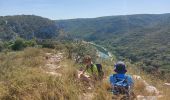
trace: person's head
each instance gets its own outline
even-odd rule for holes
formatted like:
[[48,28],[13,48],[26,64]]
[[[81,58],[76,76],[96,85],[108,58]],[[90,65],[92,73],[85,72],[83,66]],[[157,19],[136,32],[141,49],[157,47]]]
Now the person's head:
[[114,71],[117,73],[121,74],[125,74],[127,72],[125,63],[121,61],[118,61],[114,66]]
[[83,62],[88,65],[91,64],[92,60],[93,59],[89,56],[85,56]]

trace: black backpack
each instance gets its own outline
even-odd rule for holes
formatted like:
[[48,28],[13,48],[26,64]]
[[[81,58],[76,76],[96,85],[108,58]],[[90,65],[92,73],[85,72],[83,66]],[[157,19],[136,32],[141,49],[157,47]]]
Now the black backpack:
[[99,79],[103,79],[104,73],[102,69],[102,65],[100,64],[95,64],[97,68],[99,77]]

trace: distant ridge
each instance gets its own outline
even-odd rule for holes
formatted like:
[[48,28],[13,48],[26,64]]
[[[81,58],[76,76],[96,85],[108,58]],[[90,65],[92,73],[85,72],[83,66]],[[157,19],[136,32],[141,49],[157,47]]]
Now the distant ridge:
[[57,36],[58,29],[57,28],[54,21],[50,20],[49,19],[38,16],[32,15],[16,15],[14,16],[1,16],[0,19],[0,39],[7,40],[9,40],[17,37],[21,37],[26,39],[30,39],[34,37],[39,38],[43,38],[41,39],[47,38],[51,38],[55,36]]

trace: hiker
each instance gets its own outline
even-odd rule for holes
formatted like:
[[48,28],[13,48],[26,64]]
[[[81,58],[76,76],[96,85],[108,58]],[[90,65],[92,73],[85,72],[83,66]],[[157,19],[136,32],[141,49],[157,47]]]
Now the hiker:
[[100,64],[93,64],[92,59],[90,56],[87,56],[85,57],[83,62],[84,62],[86,66],[82,73],[83,78],[85,76],[83,76],[86,71],[87,73],[87,75],[91,76],[89,78],[94,81],[101,80],[103,76],[102,65]]
[[127,72],[125,63],[121,61],[118,61],[114,66],[114,72],[115,70],[116,74],[111,74],[110,77],[110,82],[112,89],[113,94],[118,95],[120,94],[125,95],[129,97],[131,95],[133,87],[133,81],[130,75],[124,74]]

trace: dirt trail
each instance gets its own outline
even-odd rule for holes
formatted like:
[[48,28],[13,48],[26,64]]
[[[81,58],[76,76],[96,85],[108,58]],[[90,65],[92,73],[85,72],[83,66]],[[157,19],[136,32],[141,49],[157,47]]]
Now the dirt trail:
[[52,53],[46,53],[45,57],[46,61],[45,67],[43,68],[46,73],[50,75],[53,75],[58,77],[62,76],[61,72],[60,74],[59,71],[62,67],[60,65],[61,60],[62,61],[64,57],[63,58],[63,53],[54,54]]

